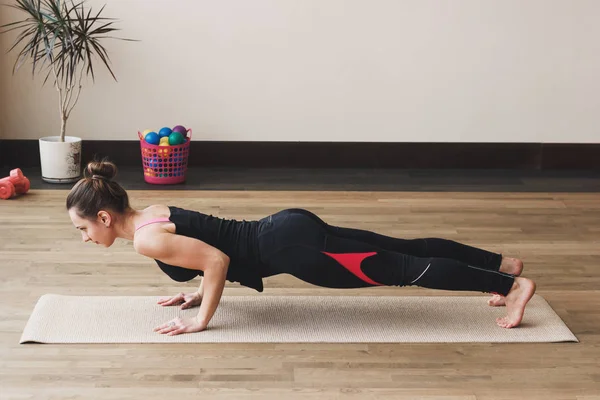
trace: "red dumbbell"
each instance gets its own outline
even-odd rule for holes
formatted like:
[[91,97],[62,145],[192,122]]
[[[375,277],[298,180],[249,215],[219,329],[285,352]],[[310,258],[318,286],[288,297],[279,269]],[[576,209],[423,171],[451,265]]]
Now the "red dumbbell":
[[16,195],[25,193],[29,190],[30,186],[30,181],[25,177],[20,169],[18,168],[11,170],[10,176],[0,179],[0,199],[8,199]]

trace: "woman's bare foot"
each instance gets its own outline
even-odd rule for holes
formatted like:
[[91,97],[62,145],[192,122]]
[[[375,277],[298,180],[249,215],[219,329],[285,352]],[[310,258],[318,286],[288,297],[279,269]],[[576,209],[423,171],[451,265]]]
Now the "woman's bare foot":
[[[508,257],[503,257],[501,265],[498,271],[502,272],[517,276],[521,275],[523,268],[523,262],[519,259]],[[506,302],[504,297],[495,293],[488,301],[488,305],[494,307],[505,306]]]
[[510,275],[520,276],[522,272],[523,268],[523,262],[516,258],[507,257],[503,257],[499,271],[505,273],[512,274]]
[[500,327],[511,328],[518,326],[521,322],[523,317],[526,305],[532,297],[535,292],[536,286],[532,280],[520,277],[516,277],[512,287],[505,299],[507,310],[507,315],[501,318],[497,318],[496,322]]

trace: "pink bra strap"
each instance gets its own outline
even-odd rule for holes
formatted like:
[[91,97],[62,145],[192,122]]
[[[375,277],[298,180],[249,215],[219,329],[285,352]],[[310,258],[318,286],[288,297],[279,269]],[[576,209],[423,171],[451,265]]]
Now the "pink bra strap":
[[136,227],[136,231],[142,227],[147,225],[150,224],[158,222],[170,222],[170,219],[168,218],[156,218],[158,219],[153,219],[143,223]]

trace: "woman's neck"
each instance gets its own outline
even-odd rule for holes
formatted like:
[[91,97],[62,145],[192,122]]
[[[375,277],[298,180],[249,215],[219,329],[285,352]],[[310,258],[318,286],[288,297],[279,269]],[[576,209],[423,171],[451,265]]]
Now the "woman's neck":
[[135,231],[136,223],[139,219],[142,214],[142,212],[132,209],[127,210],[117,222],[115,226],[116,232],[118,237],[129,240],[133,240]]

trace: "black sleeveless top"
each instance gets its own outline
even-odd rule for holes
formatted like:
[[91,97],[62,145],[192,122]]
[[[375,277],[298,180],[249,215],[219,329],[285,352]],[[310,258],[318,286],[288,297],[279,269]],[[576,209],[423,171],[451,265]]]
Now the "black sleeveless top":
[[[239,221],[220,218],[194,211],[187,210],[169,205],[171,215],[168,219],[176,225],[176,234],[198,239],[220,250],[230,258],[230,262],[226,279],[231,282],[238,282],[244,286],[252,288],[259,292],[263,292],[263,284],[261,276],[257,237],[260,221]],[[184,282],[203,275],[204,271],[184,268],[163,263],[159,260],[155,260],[162,271],[174,280]]]

